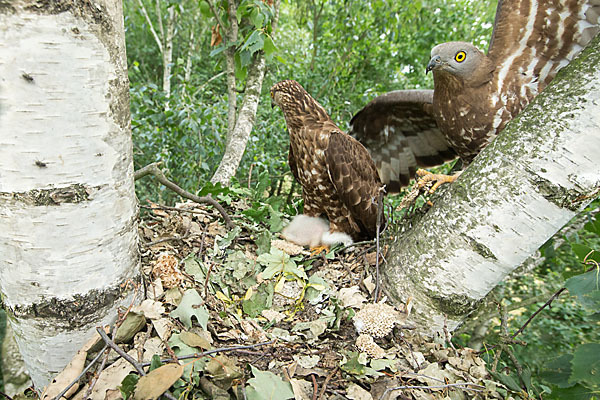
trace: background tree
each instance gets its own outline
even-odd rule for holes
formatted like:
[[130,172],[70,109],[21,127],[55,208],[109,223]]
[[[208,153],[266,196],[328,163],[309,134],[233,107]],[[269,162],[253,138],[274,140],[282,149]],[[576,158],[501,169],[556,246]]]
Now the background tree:
[[139,292],[140,276],[137,243],[137,207],[133,186],[133,175],[123,22],[121,3],[115,0],[99,1],[82,5],[74,2],[46,3],[24,0],[0,6],[0,59],[0,73],[3,77],[0,87],[0,122],[3,144],[0,148],[0,254],[0,286],[6,311],[22,355],[36,388],[42,389],[52,376],[62,369],[99,325],[108,324],[116,318],[118,307],[130,305]]

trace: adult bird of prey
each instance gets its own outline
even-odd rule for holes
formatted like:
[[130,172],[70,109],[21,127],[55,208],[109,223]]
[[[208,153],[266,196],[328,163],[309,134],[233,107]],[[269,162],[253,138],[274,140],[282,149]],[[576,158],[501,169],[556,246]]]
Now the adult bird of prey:
[[426,72],[433,71],[434,90],[406,90],[394,91],[375,98],[352,118],[350,133],[361,141],[370,151],[388,191],[397,191],[413,177],[417,168],[434,166],[459,156],[465,168],[483,148],[539,93],[544,89],[562,67],[566,65],[592,40],[599,30],[600,0],[499,0],[489,51],[485,54],[471,44],[463,42],[448,42],[433,47]]
[[[288,158],[291,171],[303,188],[304,215],[292,221],[284,235],[287,239],[303,245],[310,244],[314,247],[316,244],[329,245],[340,242],[349,244],[354,240],[372,238],[376,235],[378,197],[383,187],[375,166],[368,152],[363,145],[336,126],[325,110],[297,81],[286,80],[275,84],[271,89],[272,104],[280,107],[284,114],[290,138],[289,154]],[[327,217],[330,226],[324,228],[320,217]],[[304,224],[309,226],[297,227]]]

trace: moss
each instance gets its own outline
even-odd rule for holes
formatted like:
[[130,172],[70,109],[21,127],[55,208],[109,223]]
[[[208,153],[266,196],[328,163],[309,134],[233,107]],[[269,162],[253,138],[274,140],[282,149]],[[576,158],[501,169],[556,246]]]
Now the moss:
[[435,293],[429,293],[431,300],[439,311],[450,318],[455,317],[463,318],[477,308],[481,301],[462,295],[440,296]]
[[98,188],[92,188],[79,184],[74,184],[66,187],[46,189],[34,189],[26,192],[6,193],[0,193],[0,198],[11,199],[16,202],[23,203],[35,206],[53,206],[65,203],[79,203],[89,201],[89,195]]

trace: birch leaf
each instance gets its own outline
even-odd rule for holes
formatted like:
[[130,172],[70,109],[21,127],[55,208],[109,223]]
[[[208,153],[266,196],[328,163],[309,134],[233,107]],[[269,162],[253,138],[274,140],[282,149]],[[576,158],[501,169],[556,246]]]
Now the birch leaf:
[[184,294],[178,307],[170,313],[171,317],[179,319],[188,329],[192,327],[192,317],[196,317],[197,320],[202,329],[206,330],[209,315],[205,307],[200,304],[204,301],[202,299],[195,289],[189,289]]
[[249,400],[283,400],[295,397],[289,382],[284,382],[279,376],[267,371],[261,371],[252,366],[251,367],[254,377],[248,381],[249,386],[247,393]]

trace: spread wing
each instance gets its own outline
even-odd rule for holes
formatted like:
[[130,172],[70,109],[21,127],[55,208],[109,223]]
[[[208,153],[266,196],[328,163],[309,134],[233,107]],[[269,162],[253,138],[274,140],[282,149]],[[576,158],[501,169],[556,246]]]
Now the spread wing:
[[328,147],[325,154],[329,176],[336,190],[338,196],[350,211],[352,218],[359,226],[363,232],[367,232],[371,235],[375,234],[374,230],[377,219],[377,198],[381,184],[377,171],[367,150],[356,140],[350,136],[339,131],[333,131],[330,135]]
[[521,103],[531,101],[554,77],[560,68],[569,63],[593,38],[599,30],[600,1],[595,0],[499,0],[493,33],[488,55],[496,66],[495,83],[498,93],[513,93],[521,98]]
[[375,98],[354,116],[351,121],[350,134],[356,138],[367,147],[375,163],[380,176],[388,192],[398,192],[402,186],[408,185],[409,180],[414,177],[417,167],[429,167],[438,165],[457,157],[438,128],[431,111],[433,96],[433,90],[401,90],[390,92]]

